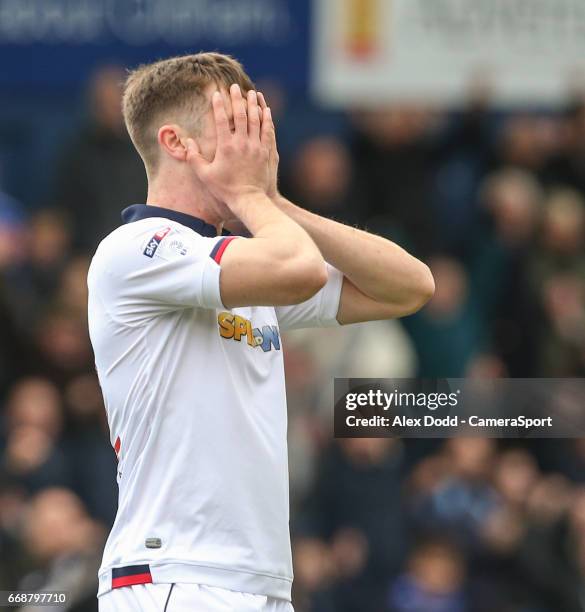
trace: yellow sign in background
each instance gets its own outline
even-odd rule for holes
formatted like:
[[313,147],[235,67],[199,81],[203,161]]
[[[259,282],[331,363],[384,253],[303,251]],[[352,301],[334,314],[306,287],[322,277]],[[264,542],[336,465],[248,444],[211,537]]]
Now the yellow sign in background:
[[345,4],[344,18],[346,23],[344,29],[345,35],[344,48],[349,55],[355,59],[368,59],[380,49],[380,37],[382,33],[382,23],[380,11],[380,0],[344,0]]

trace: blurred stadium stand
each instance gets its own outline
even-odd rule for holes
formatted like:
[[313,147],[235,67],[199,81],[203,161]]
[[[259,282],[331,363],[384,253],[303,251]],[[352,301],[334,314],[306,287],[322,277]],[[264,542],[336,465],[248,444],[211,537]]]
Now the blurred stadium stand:
[[[436,278],[437,294],[423,311],[404,321],[290,334],[285,344],[290,423],[291,523],[295,560],[294,602],[297,612],[579,612],[585,610],[585,440],[498,441],[477,439],[429,440],[332,440],[331,380],[334,376],[517,377],[585,376],[585,96],[575,82],[568,83],[563,106],[503,108],[492,99],[489,85],[470,78],[465,97],[456,107],[425,103],[386,102],[375,107],[328,110],[316,104],[309,92],[309,2],[266,0],[221,3],[231,20],[209,35],[195,19],[193,38],[134,40],[138,25],[121,12],[117,40],[95,40],[87,27],[72,41],[64,28],[46,41],[18,11],[41,3],[0,1],[0,485],[0,589],[56,588],[71,592],[74,612],[95,611],[96,573],[103,543],[116,509],[115,457],[111,447],[86,327],[86,275],[89,259],[98,241],[119,223],[119,210],[145,198],[145,176],[121,122],[118,93],[123,68],[144,60],[210,46],[241,56],[275,108],[281,152],[281,190],[301,205],[391,237],[429,262]],[[249,33],[236,26],[243,11],[273,11],[246,23]],[[280,40],[271,40],[265,32],[276,24]],[[193,0],[191,4],[209,8],[212,3]]]

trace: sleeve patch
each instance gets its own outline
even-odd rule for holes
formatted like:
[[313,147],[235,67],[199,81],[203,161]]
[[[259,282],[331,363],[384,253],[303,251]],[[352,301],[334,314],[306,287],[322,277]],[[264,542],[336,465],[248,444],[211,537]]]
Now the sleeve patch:
[[158,249],[163,239],[170,233],[171,229],[170,227],[165,227],[156,232],[148,242],[143,252],[144,255],[150,258],[152,258]]
[[222,257],[225,250],[231,241],[237,238],[237,236],[232,236],[228,237],[225,237],[218,240],[211,252],[210,256],[218,265],[220,262]]

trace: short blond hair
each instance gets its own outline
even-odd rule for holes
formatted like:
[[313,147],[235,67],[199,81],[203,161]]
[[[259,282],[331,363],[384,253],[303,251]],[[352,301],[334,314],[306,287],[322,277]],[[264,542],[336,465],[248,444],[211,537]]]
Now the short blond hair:
[[203,53],[175,57],[140,66],[129,73],[125,83],[122,105],[125,123],[131,139],[144,162],[148,172],[155,170],[158,162],[157,132],[160,126],[170,120],[177,120],[180,116],[189,113],[194,122],[188,127],[196,131],[205,103],[204,90],[212,83],[229,88],[232,83],[238,84],[245,93],[255,87],[241,64],[231,56],[213,52]]

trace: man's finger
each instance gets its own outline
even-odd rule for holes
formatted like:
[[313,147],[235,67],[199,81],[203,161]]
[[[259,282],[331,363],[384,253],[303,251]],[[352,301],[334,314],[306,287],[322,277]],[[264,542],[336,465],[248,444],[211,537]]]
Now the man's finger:
[[261,140],[266,146],[271,147],[274,145],[275,139],[275,131],[270,108],[268,107],[263,109],[262,131],[261,136]]
[[266,100],[262,92],[257,92],[258,106],[259,118],[260,116],[260,120],[261,124],[263,120],[263,115],[264,109],[266,109],[268,105],[267,106]]
[[186,158],[188,162],[192,165],[199,177],[202,170],[211,164],[201,155],[198,145],[193,139],[189,138],[185,141],[186,151]]
[[212,97],[212,103],[217,133],[218,143],[225,142],[230,138],[231,134],[229,123],[224,101],[220,92],[216,90]]
[[249,90],[247,96],[248,131],[248,134],[250,138],[257,141],[260,137],[260,121],[259,110],[256,92],[255,90]]
[[259,105],[261,109],[266,109],[268,106],[266,102],[265,98],[262,92],[257,92],[257,96]]
[[233,84],[230,88],[230,92],[232,104],[233,115],[236,135],[246,136],[248,132],[248,120],[245,103],[239,86],[237,84]]

